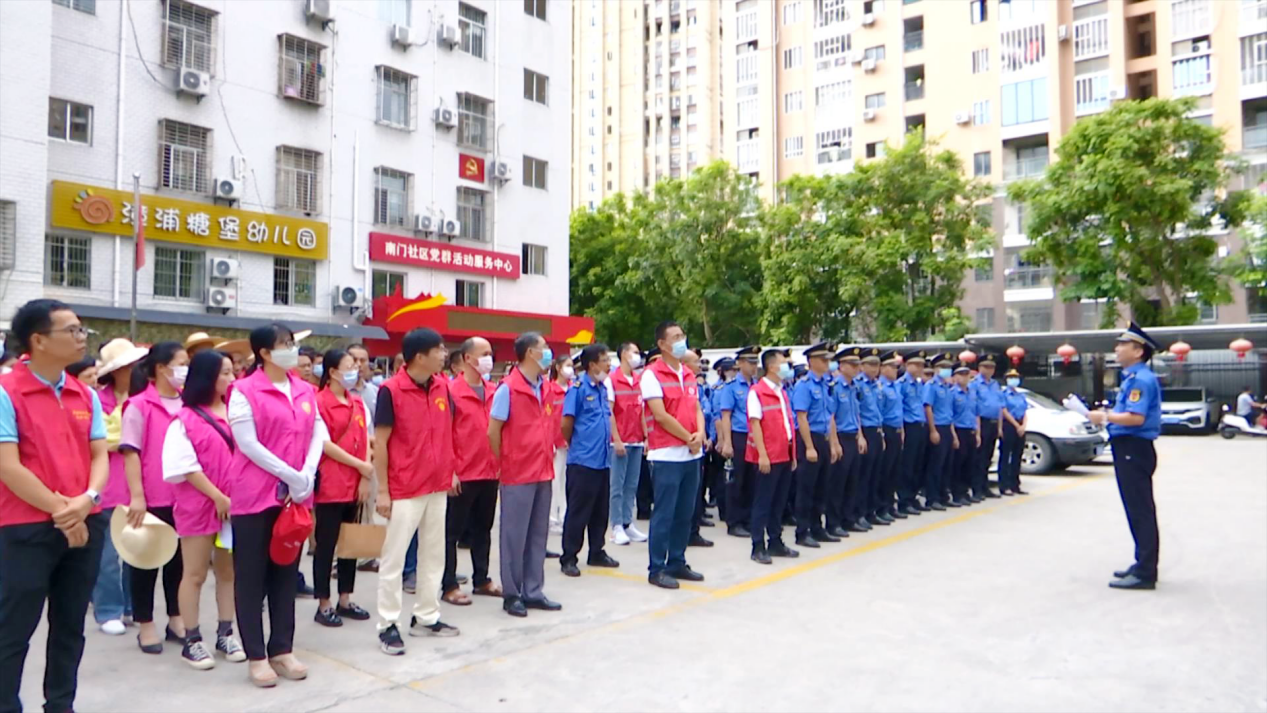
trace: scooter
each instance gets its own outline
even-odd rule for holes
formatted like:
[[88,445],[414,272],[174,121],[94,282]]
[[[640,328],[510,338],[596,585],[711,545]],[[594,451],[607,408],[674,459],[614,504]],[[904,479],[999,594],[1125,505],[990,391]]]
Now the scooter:
[[1260,418],[1258,423],[1251,423],[1245,417],[1232,414],[1228,405],[1224,405],[1223,412],[1219,426],[1220,435],[1225,439],[1233,439],[1239,434],[1245,434],[1258,437],[1267,437],[1267,426],[1263,422],[1263,417]]

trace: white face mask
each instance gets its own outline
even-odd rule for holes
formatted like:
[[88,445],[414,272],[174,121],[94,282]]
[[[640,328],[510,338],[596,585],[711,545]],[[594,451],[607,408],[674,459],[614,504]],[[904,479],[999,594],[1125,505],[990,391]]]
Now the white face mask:
[[567,366],[562,369],[562,373],[566,379],[571,380],[575,374],[574,370],[571,366]]
[[493,357],[490,355],[480,356],[478,360],[477,367],[477,372],[483,376],[489,375],[493,369],[494,363]]
[[642,356],[636,353],[630,356],[630,364],[631,368],[637,368],[641,367],[643,363]]
[[173,366],[168,380],[171,385],[176,388],[182,388],[186,381],[188,374],[189,366]]
[[354,388],[359,379],[359,375],[355,370],[341,373],[340,380],[345,389],[350,389]]
[[274,364],[279,367],[286,370],[293,369],[298,366],[299,352],[298,347],[293,346],[285,349],[275,349],[271,351],[272,359]]

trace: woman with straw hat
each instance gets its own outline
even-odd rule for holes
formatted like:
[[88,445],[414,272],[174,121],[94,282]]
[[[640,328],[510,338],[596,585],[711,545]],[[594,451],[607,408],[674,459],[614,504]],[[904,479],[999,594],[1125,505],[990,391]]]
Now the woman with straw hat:
[[215,350],[203,350],[191,360],[189,375],[182,396],[184,406],[168,428],[162,451],[164,480],[173,484],[175,494],[174,515],[176,531],[180,539],[183,563],[183,574],[179,591],[179,608],[187,627],[181,658],[196,670],[207,670],[215,666],[214,656],[204,643],[199,626],[199,605],[209,566],[215,569],[218,620],[215,648],[230,662],[245,662],[246,654],[233,632],[234,604],[234,579],[231,536],[220,538],[229,515],[234,445],[227,420],[226,396],[234,379],[231,359]]

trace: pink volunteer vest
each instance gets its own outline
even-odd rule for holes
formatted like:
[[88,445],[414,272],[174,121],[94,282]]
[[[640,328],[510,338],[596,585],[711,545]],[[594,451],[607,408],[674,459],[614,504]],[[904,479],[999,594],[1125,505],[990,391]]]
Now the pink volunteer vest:
[[174,500],[174,491],[171,485],[162,479],[162,445],[173,417],[167,411],[155,386],[151,383],[146,390],[127,400],[123,409],[140,409],[144,418],[144,444],[140,456],[143,490],[148,508],[173,506]]
[[[181,421],[192,444],[203,473],[222,493],[232,498],[231,477],[232,453],[223,437],[209,424],[189,407],[184,407],[176,417]],[[217,517],[214,502],[187,482],[173,484],[175,498],[174,517],[177,534],[183,537],[217,534],[222,526]],[[228,423],[208,410],[204,410],[226,434],[230,433]]]
[[[288,374],[293,403],[271,384],[262,368],[234,383],[235,390],[241,392],[251,406],[258,441],[267,449],[293,468],[301,468],[311,440],[317,409],[314,388],[293,374]],[[239,448],[233,457],[231,469],[233,474],[231,515],[254,514],[280,505],[277,495],[277,487],[280,481],[246,457]]]
[[[123,456],[120,452],[109,452],[109,476],[107,484],[102,493],[102,509],[108,509],[130,503],[130,494],[127,484]],[[106,386],[97,391],[105,415],[110,415],[119,406],[112,386]]]

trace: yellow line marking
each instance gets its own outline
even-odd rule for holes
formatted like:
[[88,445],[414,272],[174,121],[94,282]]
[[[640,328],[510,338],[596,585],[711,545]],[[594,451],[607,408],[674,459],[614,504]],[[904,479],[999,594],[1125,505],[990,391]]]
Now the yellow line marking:
[[[585,570],[586,575],[596,575],[646,584],[648,579],[644,576],[635,575],[610,569],[594,568]],[[707,594],[718,591],[714,588],[688,582],[680,582],[680,589]]]

